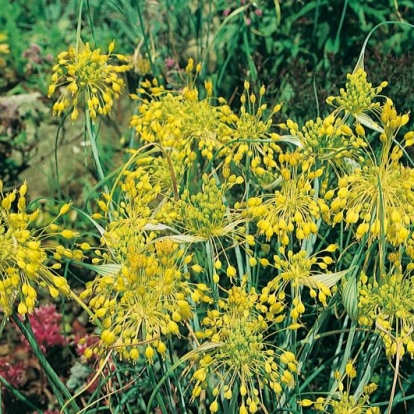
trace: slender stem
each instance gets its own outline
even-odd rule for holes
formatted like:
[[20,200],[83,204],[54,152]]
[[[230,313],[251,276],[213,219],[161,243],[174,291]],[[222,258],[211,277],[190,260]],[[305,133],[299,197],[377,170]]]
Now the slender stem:
[[[27,399],[25,395],[23,395],[20,391],[15,388],[5,379],[1,376],[0,377],[0,381],[17,399],[21,401],[33,410],[38,411],[36,412],[41,413],[41,410],[31,403],[31,401]],[[3,408],[2,399],[2,388],[0,385],[0,414],[3,414],[2,406]]]
[[66,387],[62,382],[43,354],[36,340],[28,319],[23,323],[15,312],[11,317],[20,330],[26,338],[44,370],[57,399],[63,407],[65,398],[71,400],[70,406],[71,404],[74,413],[78,413],[80,409],[74,400],[72,400],[72,396]]
[[[100,181],[103,182],[105,181],[105,175],[102,168],[99,157],[99,151],[97,145],[97,137],[96,135],[94,126],[90,117],[90,114],[88,108],[85,112],[86,116],[86,127],[90,142],[95,163],[97,170],[98,176]],[[108,193],[110,192],[106,189],[104,190]]]

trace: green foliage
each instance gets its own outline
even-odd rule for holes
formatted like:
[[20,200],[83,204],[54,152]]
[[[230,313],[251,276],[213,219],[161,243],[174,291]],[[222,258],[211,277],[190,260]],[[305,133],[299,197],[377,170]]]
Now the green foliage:
[[[15,2],[0,0],[0,70],[1,76],[0,151],[0,299],[4,328],[9,315],[28,341],[49,383],[48,399],[35,399],[17,383],[10,384],[15,361],[7,355],[0,360],[4,402],[17,401],[28,410],[54,408],[63,412],[186,413],[324,412],[338,414],[352,411],[369,414],[401,412],[413,399],[414,296],[414,185],[413,154],[414,134],[408,112],[412,105],[413,27],[384,21],[413,22],[411,1],[272,1],[111,0]],[[43,353],[27,318],[40,304],[61,298],[70,368],[58,375]],[[50,189],[42,188],[28,169],[42,143],[51,151]],[[52,207],[44,201],[48,189],[61,201]],[[29,181],[14,188],[26,170]],[[33,192],[40,197],[35,203],[28,203]],[[122,94],[126,88],[131,93],[132,103]],[[8,332],[1,344],[11,340]]]

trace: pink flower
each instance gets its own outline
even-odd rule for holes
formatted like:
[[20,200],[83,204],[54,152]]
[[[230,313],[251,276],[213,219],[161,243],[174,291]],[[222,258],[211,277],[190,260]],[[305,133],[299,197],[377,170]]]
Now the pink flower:
[[[36,309],[33,315],[28,315],[30,323],[38,344],[44,353],[47,349],[53,346],[63,346],[66,342],[65,337],[61,334],[62,329],[61,325],[62,315],[57,312],[55,304],[51,304],[47,305],[43,305]],[[24,337],[21,342],[27,343],[27,341]]]
[[171,58],[166,58],[165,61],[165,65],[167,69],[168,70],[172,69],[176,64],[175,60]]
[[230,14],[231,10],[232,9],[228,8],[223,11],[222,15],[226,17],[227,16]]
[[25,368],[23,362],[18,362],[13,365],[8,362],[8,360],[4,358],[0,358],[0,375],[9,383],[15,388],[19,388],[25,380]]

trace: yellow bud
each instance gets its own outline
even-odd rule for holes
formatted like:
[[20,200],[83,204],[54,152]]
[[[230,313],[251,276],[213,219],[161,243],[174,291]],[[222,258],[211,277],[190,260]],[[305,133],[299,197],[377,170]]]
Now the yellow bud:
[[194,272],[199,273],[201,273],[204,269],[198,264],[193,264],[195,265],[191,266],[191,268]]
[[218,412],[218,408],[219,408],[217,400],[216,400],[211,403],[209,408],[211,413],[215,413]]
[[67,213],[70,209],[71,208],[71,204],[69,203],[67,203],[63,205],[60,209],[59,215],[63,215]]
[[113,40],[109,45],[108,50],[108,51],[110,55],[113,51],[115,47],[115,40]]
[[28,309],[25,303],[24,302],[20,302],[18,306],[18,313],[21,315],[25,315],[28,311]]
[[230,278],[232,278],[236,276],[237,272],[234,266],[229,265],[227,269],[227,276]]
[[129,353],[129,357],[133,360],[135,361],[136,360],[139,358],[139,352],[137,348],[132,348]]
[[145,355],[147,359],[152,360],[153,357],[155,353],[153,348],[149,345],[148,345],[145,350]]
[[248,414],[248,411],[245,405],[244,406],[244,402],[240,407],[239,412],[239,414]]
[[66,229],[62,231],[61,234],[64,238],[69,239],[73,238],[73,237],[78,234],[73,231],[68,229]]
[[24,197],[27,192],[27,187],[28,189],[26,182],[22,184],[20,188],[20,196],[23,197]]
[[307,399],[304,399],[300,401],[299,404],[300,405],[303,407],[309,407],[313,405],[313,402],[311,400]]

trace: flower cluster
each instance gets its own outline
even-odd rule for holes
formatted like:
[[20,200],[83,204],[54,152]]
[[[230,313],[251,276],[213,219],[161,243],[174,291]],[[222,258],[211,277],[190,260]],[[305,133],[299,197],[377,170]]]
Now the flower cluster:
[[[329,115],[299,124],[290,119],[277,127],[289,135],[276,134],[273,118],[282,106],[267,107],[263,85],[256,94],[246,80],[240,96],[241,109],[237,113],[224,98],[213,98],[213,83],[207,80],[199,91],[195,84],[203,69],[190,58],[185,69],[186,85],[180,90],[167,90],[157,77],[142,80],[133,98],[138,106],[129,123],[138,137],[137,149],[129,148],[129,159],[105,180],[104,192],[91,219],[100,233],[100,246],[94,249],[87,267],[98,273],[79,296],[87,300],[92,321],[99,326],[83,353],[86,358],[129,362],[132,370],[145,365],[153,377],[160,375],[161,383],[182,363],[187,363],[183,373],[191,384],[191,398],[207,405],[211,413],[236,409],[242,414],[266,411],[271,400],[276,409],[291,408],[296,384],[302,380],[300,372],[319,338],[325,337],[322,328],[342,307],[354,319],[347,302],[354,301],[359,323],[365,326],[357,335],[381,334],[388,356],[414,355],[413,282],[409,258],[414,256],[414,171],[403,159],[406,148],[414,143],[414,131],[407,132],[402,143],[397,136],[410,120],[408,114],[398,114],[391,100],[379,95],[387,82],[373,88],[362,68],[350,75],[339,96],[327,98],[335,108]],[[109,113],[124,84],[118,74],[128,69],[130,65],[112,66],[112,58],[125,62],[125,57],[112,54],[114,46],[112,42],[106,55],[91,50],[89,45],[71,48],[59,56],[49,93],[61,86],[67,86],[53,109],[58,114],[73,105],[72,119],[77,119],[79,103],[83,100],[92,119]],[[21,232],[37,217],[25,215],[24,186],[19,191],[16,218],[10,211],[14,196],[3,196],[5,230],[0,233],[0,242],[10,236],[8,263],[0,271],[10,274],[10,284],[21,283],[21,313],[33,312],[35,279],[48,286],[54,279],[46,278],[46,252],[35,254],[24,249],[41,249],[32,233]],[[333,329],[332,336],[340,332],[341,338],[333,356],[332,381],[338,392],[314,400],[301,400],[300,405],[324,412],[354,412],[376,414],[380,411],[369,406],[369,397],[376,388],[364,377],[353,395],[344,380],[357,378],[352,362],[340,361],[341,344],[348,333],[352,341],[357,320],[349,330],[345,318],[344,329]],[[71,252],[59,245],[54,248],[53,259],[82,257],[82,253]],[[51,223],[42,234],[72,235],[68,230],[58,229]],[[186,351],[176,345],[185,337]],[[22,244],[25,253],[11,251]],[[394,264],[387,273],[386,259]],[[82,250],[93,250],[85,243]],[[352,343],[346,349],[348,359]],[[369,281],[364,272],[373,274]]]
[[180,336],[179,324],[188,321],[193,315],[193,304],[210,301],[206,286],[202,284],[193,284],[189,282],[189,273],[185,269],[191,262],[191,256],[185,256],[185,252],[176,244],[167,238],[156,242],[143,251],[131,242],[119,263],[119,270],[110,275],[100,276],[88,284],[80,297],[84,298],[91,297],[88,304],[94,311],[97,318],[101,318],[104,329],[101,333],[101,342],[84,354],[90,357],[93,352],[100,354],[110,347],[124,359],[136,361],[142,352],[140,348],[145,347],[145,357],[151,361],[156,351],[163,355],[166,351],[166,339],[171,335]]
[[[338,383],[338,391],[334,398],[328,397],[319,397],[314,401],[307,399],[300,401],[300,405],[303,407],[311,407],[319,412],[324,413],[342,414],[347,413],[370,414],[380,414],[380,410],[379,407],[373,407],[368,404],[371,394],[375,392],[378,386],[374,383],[371,383],[365,386],[362,393],[358,398],[351,394],[351,386],[352,380],[356,377],[357,373],[353,365],[352,361],[348,361],[345,367],[345,374],[342,378],[340,372],[335,372],[335,378]],[[344,383],[346,379],[346,388]],[[332,408],[328,411],[328,407]]]
[[312,181],[323,173],[323,168],[315,171],[301,172],[299,167],[303,158],[299,152],[293,153],[282,153],[278,156],[280,164],[280,188],[270,195],[266,194],[260,197],[252,197],[247,200],[246,214],[258,219],[257,225],[260,233],[265,235],[268,241],[274,235],[283,245],[287,245],[293,235],[299,240],[307,238],[312,234],[316,234],[318,230],[317,222],[323,214],[329,211],[324,199],[317,197]]
[[[108,115],[113,107],[114,99],[117,99],[124,88],[125,84],[123,79],[119,77],[120,73],[127,71],[131,68],[127,58],[120,54],[112,54],[115,47],[115,41],[110,43],[107,54],[102,54],[100,49],[91,50],[89,43],[83,44],[80,40],[76,47],[70,46],[68,50],[59,54],[57,58],[58,62],[53,68],[52,82],[49,87],[48,96],[51,97],[59,87],[66,87],[53,107],[53,113],[59,116],[68,108],[73,108],[71,116],[73,120],[77,119],[80,105],[86,106],[92,119],[96,118],[98,114]],[[118,66],[110,62],[115,59],[125,64]]]
[[351,115],[358,119],[358,116],[366,112],[370,111],[374,112],[380,108],[380,103],[373,101],[379,94],[389,83],[385,81],[375,88],[372,84],[367,81],[367,73],[361,68],[357,68],[352,74],[348,74],[347,77],[348,81],[345,88],[340,88],[340,96],[332,97],[328,98],[327,102],[337,107],[336,112],[345,111],[345,116]]
[[[26,210],[26,200],[27,184],[22,184],[19,190],[14,190],[8,193],[2,193],[2,182],[0,182],[0,304],[5,314],[9,315],[13,314],[15,301],[18,301],[18,313],[22,315],[33,313],[37,300],[37,290],[41,287],[47,287],[51,296],[56,298],[59,294],[70,295],[70,288],[65,278],[56,274],[56,270],[61,267],[60,261],[64,258],[82,258],[82,251],[72,251],[61,245],[56,245],[53,249],[48,249],[41,244],[47,239],[60,236],[66,239],[71,239],[77,234],[73,231],[61,227],[55,223],[56,219],[67,213],[70,209],[70,205],[66,204],[62,206],[57,217],[43,228],[36,232],[34,224],[39,216],[39,210],[30,213]],[[56,262],[50,265],[48,261],[48,252],[51,252]]]
[[298,370],[297,363],[294,353],[279,348],[266,343],[266,338],[271,335],[274,323],[283,321],[283,314],[284,304],[275,298],[262,300],[261,296],[253,289],[247,290],[244,282],[241,287],[234,287],[228,291],[228,297],[220,300],[217,309],[209,310],[203,321],[204,330],[196,333],[198,337],[206,341],[194,351],[197,367],[192,376],[194,387],[192,393],[193,398],[199,397],[203,389],[207,387],[211,379],[216,384],[212,391],[214,399],[209,407],[211,413],[219,412],[218,398],[222,395],[227,400],[235,399],[239,401],[239,410],[240,414],[255,413],[262,404],[261,397],[262,390],[269,389],[277,395],[281,394],[284,387],[294,387],[295,374]]
[[403,274],[400,268],[391,269],[379,282],[369,278],[364,274],[362,275],[358,301],[359,321],[362,325],[370,326],[374,324],[376,332],[382,337],[384,345],[386,349],[386,356],[391,357],[397,355],[401,358],[407,351],[413,358],[414,354],[414,278],[411,274],[412,264]]

